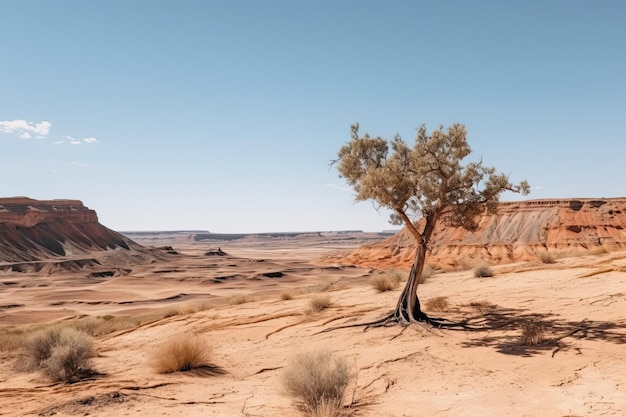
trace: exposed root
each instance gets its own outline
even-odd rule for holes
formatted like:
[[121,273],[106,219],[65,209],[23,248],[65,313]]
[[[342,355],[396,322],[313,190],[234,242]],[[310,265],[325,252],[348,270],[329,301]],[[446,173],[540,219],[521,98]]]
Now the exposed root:
[[444,318],[437,318],[428,316],[427,314],[420,311],[414,320],[410,319],[397,310],[380,319],[368,322],[341,325],[322,330],[316,334],[328,332],[341,329],[349,328],[364,327],[364,332],[371,328],[388,327],[396,325],[408,326],[410,324],[415,323],[426,324],[436,328],[442,328],[460,330],[458,329],[467,330],[472,329],[464,323],[460,323],[452,322]]

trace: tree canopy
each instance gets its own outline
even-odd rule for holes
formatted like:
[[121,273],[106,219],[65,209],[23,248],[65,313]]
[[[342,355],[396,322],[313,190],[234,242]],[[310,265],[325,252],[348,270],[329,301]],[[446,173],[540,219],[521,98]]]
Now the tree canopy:
[[443,125],[429,135],[424,124],[418,130],[414,145],[410,147],[398,134],[390,141],[367,134],[359,137],[359,125],[354,123],[351,127],[351,140],[339,150],[338,159],[334,161],[340,174],[355,191],[357,201],[373,200],[378,205],[392,210],[390,222],[397,225],[405,224],[420,241],[423,235],[415,229],[411,216],[443,220],[452,225],[474,230],[477,226],[475,216],[485,209],[492,211],[496,209],[502,192],[507,191],[527,193],[531,190],[526,180],[516,185],[511,183],[507,175],[496,173],[495,168],[484,166],[482,160],[463,164],[463,160],[472,153],[466,138],[467,133],[464,125],[454,124],[444,130]]
[[[357,201],[372,200],[375,204],[392,210],[390,222],[399,225],[404,224],[416,239],[416,256],[406,285],[399,299],[395,310],[388,317],[364,325],[385,325],[393,323],[405,324],[416,321],[435,322],[421,311],[417,291],[426,256],[427,248],[436,224],[440,221],[470,230],[477,228],[476,217],[485,210],[493,212],[497,209],[500,195],[506,191],[528,194],[531,189],[526,180],[514,185],[505,174],[497,173],[495,168],[483,165],[482,159],[472,162],[464,162],[471,153],[465,126],[456,123],[445,129],[441,126],[429,134],[424,125],[419,128],[412,148],[398,135],[389,141],[379,137],[372,137],[366,133],[360,137],[358,124],[351,125],[351,140],[340,148],[337,159],[333,161],[339,173],[355,191]],[[423,226],[418,226],[417,220],[424,218]]]

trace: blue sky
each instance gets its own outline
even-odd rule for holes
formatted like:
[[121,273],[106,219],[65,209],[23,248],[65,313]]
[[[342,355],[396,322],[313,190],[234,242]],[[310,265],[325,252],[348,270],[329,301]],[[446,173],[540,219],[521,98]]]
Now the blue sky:
[[[358,229],[372,232],[391,228],[386,211],[377,212],[369,202],[354,204],[354,194],[328,164],[348,139],[350,124],[360,122],[361,131],[391,139],[396,132],[411,143],[420,124],[432,128],[457,122],[464,124],[476,157],[510,175],[512,181],[527,179],[533,188],[528,198],[626,197],[626,130],[626,1],[372,1],[368,0],[320,1],[190,1],[126,0],[88,1],[0,0],[0,196],[79,199],[98,212],[101,223],[116,230],[205,229],[216,232],[306,231]],[[516,195],[504,195],[503,200],[521,199]]]

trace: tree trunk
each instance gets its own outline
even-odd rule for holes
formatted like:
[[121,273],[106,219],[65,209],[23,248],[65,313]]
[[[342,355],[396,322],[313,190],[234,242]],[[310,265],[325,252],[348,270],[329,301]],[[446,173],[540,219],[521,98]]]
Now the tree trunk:
[[422,312],[417,292],[417,288],[421,279],[426,257],[426,244],[420,244],[417,248],[416,253],[408,279],[404,288],[398,300],[393,316],[398,323],[403,324],[420,321],[427,321],[427,316]]

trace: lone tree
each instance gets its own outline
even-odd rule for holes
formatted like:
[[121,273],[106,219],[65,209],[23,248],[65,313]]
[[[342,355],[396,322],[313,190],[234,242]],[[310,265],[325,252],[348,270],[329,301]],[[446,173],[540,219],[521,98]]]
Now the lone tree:
[[[513,185],[507,176],[496,172],[495,168],[483,166],[482,161],[466,163],[462,161],[472,152],[465,136],[467,132],[462,124],[454,124],[446,129],[441,126],[429,135],[424,124],[418,129],[415,143],[411,149],[398,134],[390,141],[367,134],[359,137],[359,124],[351,125],[351,140],[339,150],[338,159],[332,161],[339,173],[356,192],[356,201],[373,200],[377,208],[384,207],[392,210],[390,223],[406,226],[416,240],[416,253],[408,280],[392,313],[376,321],[359,324],[367,327],[426,322],[435,325],[442,325],[442,319],[431,318],[421,310],[417,291],[431,238],[436,225],[440,221],[450,225],[472,230],[477,229],[476,216],[485,210],[493,212],[497,209],[500,195],[506,190],[527,195],[531,189],[526,181]],[[413,222],[412,217],[423,217],[423,222]]]

